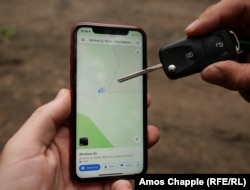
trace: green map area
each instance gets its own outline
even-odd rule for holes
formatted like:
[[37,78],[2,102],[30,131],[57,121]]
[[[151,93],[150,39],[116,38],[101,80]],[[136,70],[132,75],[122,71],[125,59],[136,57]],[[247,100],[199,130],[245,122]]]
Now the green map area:
[[[85,148],[83,149],[94,148],[110,148],[114,146],[111,143],[103,134],[97,127],[93,121],[90,118],[79,113],[77,113],[77,135],[78,133],[77,140],[77,147],[78,149]],[[80,146],[79,141],[80,137],[81,139],[83,137],[87,137],[88,139],[88,145],[84,146]]]

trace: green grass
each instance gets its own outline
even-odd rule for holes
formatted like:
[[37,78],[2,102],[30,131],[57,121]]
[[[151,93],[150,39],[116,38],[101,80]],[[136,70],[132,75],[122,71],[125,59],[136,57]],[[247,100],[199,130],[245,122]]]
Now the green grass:
[[7,25],[9,26],[5,25],[7,26],[0,26],[0,41],[6,43],[8,43],[11,39],[17,35],[17,29],[15,25]]

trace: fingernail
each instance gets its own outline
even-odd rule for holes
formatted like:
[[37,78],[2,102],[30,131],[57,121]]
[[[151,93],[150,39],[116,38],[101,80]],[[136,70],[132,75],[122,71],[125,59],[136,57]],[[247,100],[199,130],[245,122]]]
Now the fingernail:
[[58,99],[62,97],[66,94],[66,90],[65,89],[61,89],[56,96],[55,99]]
[[196,27],[199,23],[199,19],[196,19],[196,20],[191,23],[191,24],[186,27],[185,31],[189,31],[195,29],[193,28],[197,28]]

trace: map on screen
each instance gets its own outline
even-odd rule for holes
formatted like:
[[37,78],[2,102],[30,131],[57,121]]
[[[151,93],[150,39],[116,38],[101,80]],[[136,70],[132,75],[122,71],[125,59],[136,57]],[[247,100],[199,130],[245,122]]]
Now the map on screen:
[[[113,37],[106,35],[105,38],[98,38],[95,34],[79,37],[80,42],[77,48],[77,109],[77,140],[78,148],[97,148],[104,147],[108,148],[113,147],[121,147],[136,146],[141,143],[142,133],[142,108],[142,78],[140,77],[134,79],[120,84],[117,80],[120,77],[136,71],[142,69],[142,53],[141,38],[135,39],[125,40],[123,36]],[[85,139],[85,145],[79,143],[79,139]]]

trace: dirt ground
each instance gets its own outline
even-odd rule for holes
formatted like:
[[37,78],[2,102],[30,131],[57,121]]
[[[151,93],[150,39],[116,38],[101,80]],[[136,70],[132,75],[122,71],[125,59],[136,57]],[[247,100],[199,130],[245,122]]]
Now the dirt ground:
[[[2,149],[7,140],[13,135],[32,112],[36,108],[52,99],[60,88],[69,88],[69,43],[71,26],[75,23],[81,21],[89,21],[122,24],[137,25],[146,31],[148,38],[148,65],[159,63],[158,52],[159,48],[184,36],[184,28],[192,21],[208,6],[217,1],[213,0],[140,0],[134,1],[130,0],[109,0],[105,1],[97,0],[88,1],[84,0],[69,1],[65,0],[52,0],[48,1],[40,0],[33,1],[27,0],[18,1],[14,0],[0,0],[0,26],[13,26],[17,29],[14,37],[7,42],[0,42],[0,149]],[[149,118],[149,123],[157,126],[161,133],[161,139],[158,144],[149,150],[149,160],[148,173],[250,173],[250,105],[241,98],[237,93],[203,82],[199,74],[173,81],[169,80],[161,70],[149,74],[148,81],[148,92],[152,98],[152,104],[148,112]]]

